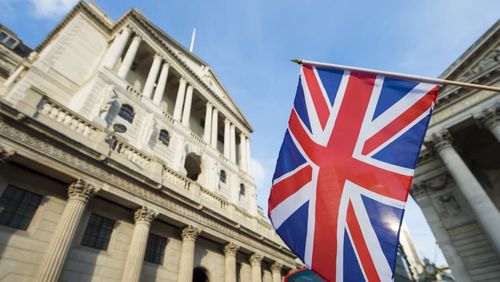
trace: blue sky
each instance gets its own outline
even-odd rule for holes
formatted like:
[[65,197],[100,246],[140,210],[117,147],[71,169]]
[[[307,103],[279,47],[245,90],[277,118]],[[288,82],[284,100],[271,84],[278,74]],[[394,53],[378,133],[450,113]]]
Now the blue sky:
[[[499,18],[500,0],[407,0],[364,1],[356,0],[334,1],[289,0],[285,1],[246,0],[236,1],[225,0],[199,1],[160,0],[134,1],[129,0],[113,1],[96,0],[97,4],[115,20],[130,7],[137,7],[150,19],[181,43],[188,47],[193,27],[197,29],[194,53],[209,63],[256,130],[252,137],[253,170],[258,184],[259,203],[265,209],[272,173],[289,115],[298,77],[298,66],[288,61],[292,58],[304,58],[313,60],[429,76],[437,76],[443,71],[484,32]],[[0,23],[7,25],[32,47],[36,47],[68,10],[75,4],[76,0],[0,0]],[[415,203],[410,201],[405,216],[420,253],[441,264],[445,263],[441,253],[437,250],[433,236]]]

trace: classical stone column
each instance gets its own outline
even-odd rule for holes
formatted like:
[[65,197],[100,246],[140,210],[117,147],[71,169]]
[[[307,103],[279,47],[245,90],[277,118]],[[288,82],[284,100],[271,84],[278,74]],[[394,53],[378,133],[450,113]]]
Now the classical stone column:
[[428,193],[427,192],[422,196],[416,196],[415,198],[423,213],[436,239],[438,244],[441,249],[452,272],[457,279],[456,282],[467,282],[472,281],[461,258],[456,250],[450,237],[447,231],[444,227],[440,217],[436,210]]
[[155,54],[154,57],[151,67],[142,92],[143,96],[144,97],[152,99],[152,95],[155,83],[157,79],[161,63],[162,58],[159,54]]
[[230,129],[231,125],[229,120],[226,118],[224,121],[224,157],[228,159],[230,159],[231,154],[230,149]]
[[163,98],[164,92],[166,85],[167,82],[170,65],[167,63],[163,63],[163,64],[156,88],[155,89],[153,100],[154,104],[159,105],[160,105]]
[[229,243],[224,247],[225,261],[225,282],[232,282],[237,281],[236,266],[236,255],[239,248],[240,247],[233,243]]
[[128,27],[124,27],[121,32],[113,41],[106,53],[103,59],[103,66],[107,67],[109,69],[113,69],[117,62],[125,47],[127,42],[130,37],[131,33],[131,31]]
[[128,49],[121,65],[118,71],[118,76],[122,78],[125,78],[129,71],[132,64],[134,60],[138,49],[141,42],[141,38],[139,36],[135,36],[132,41]]
[[263,258],[262,255],[255,253],[250,257],[251,273],[252,271],[251,280],[253,282],[262,282],[262,276],[261,267],[261,263]]
[[193,86],[191,85],[190,84],[187,88],[184,106],[184,109],[182,119],[182,124],[186,126],[187,127],[189,127],[190,114],[191,110],[192,102],[193,90]]
[[6,87],[10,86],[20,75],[24,70],[26,68],[23,64],[19,65],[13,73],[4,81],[3,85]]
[[36,281],[58,281],[61,272],[77,228],[90,197],[94,195],[96,191],[95,187],[80,179],[69,186],[68,191],[68,200],[63,212],[42,260],[40,262],[39,270]]
[[453,147],[451,141],[451,135],[447,132],[439,134],[433,134],[432,141],[425,144],[430,146],[437,151],[443,162],[448,169],[454,180],[474,212],[476,217],[495,247],[496,251],[500,253],[500,233],[498,229],[500,225],[500,215],[497,209],[478,181],[462,159]]
[[230,158],[232,162],[236,163],[236,144],[235,125],[233,124],[231,124],[230,129]]
[[246,157],[247,165],[246,163],[247,169],[247,171],[250,171],[251,163],[250,145],[250,140],[247,136],[246,141]]
[[174,110],[173,118],[180,121],[182,113],[183,104],[186,90],[186,83],[187,83],[185,78],[180,78],[178,91],[175,103]]
[[204,141],[208,144],[210,144],[210,139],[212,132],[211,133],[212,117],[212,109],[213,107],[211,103],[207,102],[206,105],[206,112],[204,126],[204,133],[203,137]]
[[200,230],[191,226],[187,226],[189,227],[184,228],[182,232],[182,240],[183,238],[182,244],[180,260],[179,266],[178,281],[181,282],[185,282],[192,281],[194,257],[195,251],[195,242],[197,238],[200,233]]
[[275,282],[281,282],[281,272],[282,264],[276,262],[274,263],[273,263],[271,267],[272,277],[272,281]]
[[135,225],[126,261],[122,276],[122,281],[132,282],[136,282],[140,281],[141,272],[144,260],[145,252],[149,235],[150,225],[158,213],[146,207],[140,207],[134,214]]
[[489,129],[499,142],[500,142],[500,105],[496,105],[491,109],[484,110],[482,115],[479,120],[485,127]]
[[246,171],[246,140],[245,142],[246,138],[245,135],[242,133],[240,133],[240,143],[238,147],[240,159],[239,163],[239,167],[243,170]]
[[218,137],[218,112],[217,108],[214,107],[212,113],[212,119],[211,132],[212,130],[211,137],[211,144],[213,148],[217,149]]

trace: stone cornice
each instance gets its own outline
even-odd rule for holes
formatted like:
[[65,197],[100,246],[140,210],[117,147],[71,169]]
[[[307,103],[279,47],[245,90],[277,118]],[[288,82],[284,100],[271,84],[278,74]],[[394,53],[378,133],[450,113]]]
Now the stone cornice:
[[200,213],[200,211],[186,204],[182,205],[173,200],[171,196],[165,194],[158,191],[152,191],[143,186],[139,186],[120,176],[120,173],[102,169],[102,164],[88,161],[88,158],[81,158],[75,155],[75,151],[69,153],[67,148],[63,149],[57,147],[58,142],[54,140],[48,140],[47,137],[37,137],[29,133],[29,130],[16,128],[7,123],[5,119],[0,121],[0,136],[7,138],[12,142],[19,144],[56,161],[67,167],[77,170],[91,178],[108,183],[112,186],[130,193],[139,196],[148,201],[183,217],[186,222],[191,222],[205,226],[205,228],[210,228],[246,244],[256,249],[270,254],[275,257],[287,262],[292,263],[294,256],[292,253],[276,243],[266,242],[266,244],[259,238],[242,233],[240,230],[226,225],[215,220],[209,215]]

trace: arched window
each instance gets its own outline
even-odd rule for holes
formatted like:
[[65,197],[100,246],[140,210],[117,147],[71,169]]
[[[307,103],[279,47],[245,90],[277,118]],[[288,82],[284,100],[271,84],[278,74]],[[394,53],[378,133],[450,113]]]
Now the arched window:
[[220,177],[220,182],[225,183],[226,183],[226,180],[227,176],[225,171],[223,170],[220,171],[219,179]]
[[127,121],[132,124],[135,115],[134,110],[131,106],[127,104],[123,104],[120,109],[118,115]]
[[168,146],[170,141],[170,135],[167,130],[163,129],[161,129],[159,135],[159,139],[164,145]]
[[241,199],[245,197],[246,191],[245,185],[242,182],[240,185],[239,195],[239,199]]

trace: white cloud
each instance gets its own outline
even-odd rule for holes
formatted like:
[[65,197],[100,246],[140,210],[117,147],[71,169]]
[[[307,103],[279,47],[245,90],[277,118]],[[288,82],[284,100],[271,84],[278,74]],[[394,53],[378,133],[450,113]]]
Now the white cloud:
[[30,0],[34,8],[34,15],[41,18],[54,17],[60,16],[68,12],[79,0]]
[[261,190],[262,186],[263,187],[266,180],[266,172],[262,164],[257,160],[253,158],[251,158],[250,167],[250,172],[251,174],[254,178],[256,183],[257,189],[257,190]]

